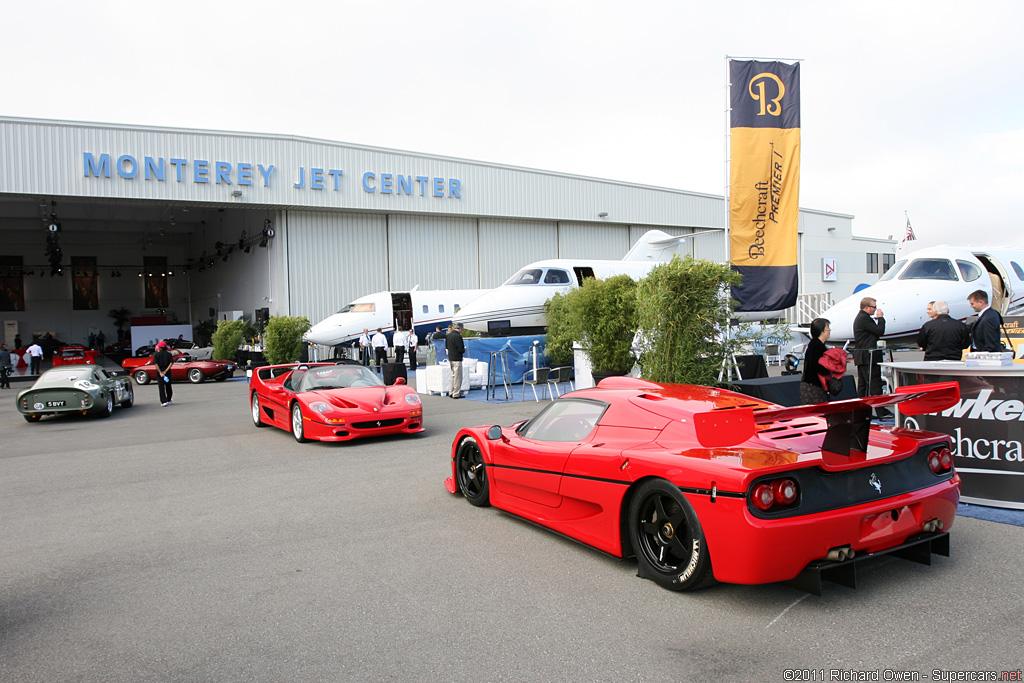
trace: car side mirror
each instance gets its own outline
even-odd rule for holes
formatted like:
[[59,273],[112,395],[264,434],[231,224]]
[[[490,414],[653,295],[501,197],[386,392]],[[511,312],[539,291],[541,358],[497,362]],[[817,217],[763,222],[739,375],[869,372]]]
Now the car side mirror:
[[404,385],[407,383],[405,378],[401,377],[397,377],[394,381],[395,386],[396,385]]
[[502,428],[498,425],[494,425],[489,427],[486,433],[487,440],[497,440],[501,438],[502,434]]

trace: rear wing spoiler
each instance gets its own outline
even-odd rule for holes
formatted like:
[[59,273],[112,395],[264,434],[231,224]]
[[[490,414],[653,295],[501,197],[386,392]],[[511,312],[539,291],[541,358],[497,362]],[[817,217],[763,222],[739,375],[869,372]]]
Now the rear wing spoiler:
[[827,417],[828,428],[822,450],[847,456],[853,451],[866,452],[871,410],[877,407],[898,405],[902,414],[915,415],[939,412],[955,405],[960,397],[958,381],[938,383],[899,387],[894,393],[826,403],[759,410],[749,407],[744,407],[716,410],[694,415],[694,424],[699,442],[706,448],[729,447],[743,443],[755,435],[758,426],[805,417]]

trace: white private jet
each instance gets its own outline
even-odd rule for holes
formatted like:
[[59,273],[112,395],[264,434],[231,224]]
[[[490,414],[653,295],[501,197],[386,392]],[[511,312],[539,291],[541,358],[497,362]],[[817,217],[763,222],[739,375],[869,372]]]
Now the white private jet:
[[912,339],[928,319],[926,313],[928,303],[937,300],[947,301],[950,309],[950,316],[962,320],[975,315],[967,300],[968,295],[977,290],[984,290],[988,295],[990,304],[1004,315],[1015,315],[1024,311],[1024,250],[1003,247],[983,248],[944,246],[922,248],[903,256],[875,283],[838,302],[820,315],[830,321],[831,342],[853,339],[853,321],[860,309],[860,301],[865,297],[874,297],[886,320],[886,340]]
[[485,289],[459,290],[421,290],[414,288],[405,292],[382,291],[362,297],[350,303],[334,314],[314,325],[304,337],[307,342],[328,346],[347,345],[356,342],[364,329],[374,332],[378,327],[390,337],[398,325],[405,331],[412,325],[422,341],[439,326],[446,327],[452,321],[452,315],[465,305],[489,291]]
[[673,237],[659,230],[646,232],[621,260],[567,259],[550,259],[532,263],[521,269],[499,287],[489,291],[460,309],[453,320],[464,324],[466,328],[494,336],[514,334],[539,334],[545,332],[547,325],[544,309],[545,302],[558,293],[564,293],[581,285],[586,278],[595,277],[602,279],[623,274],[637,280],[642,279],[657,265],[670,260],[674,248],[687,239],[695,236],[715,234],[721,239],[722,231],[711,230]]

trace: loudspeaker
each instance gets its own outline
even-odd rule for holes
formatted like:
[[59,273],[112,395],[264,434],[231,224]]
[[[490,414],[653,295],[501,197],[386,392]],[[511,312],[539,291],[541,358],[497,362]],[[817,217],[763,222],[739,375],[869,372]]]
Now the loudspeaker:
[[390,385],[395,384],[395,380],[399,377],[407,380],[407,376],[406,365],[403,363],[384,363],[382,367],[383,380],[385,384]]
[[255,310],[255,316],[256,324],[266,324],[269,320],[269,308],[265,307],[263,308],[259,308]]

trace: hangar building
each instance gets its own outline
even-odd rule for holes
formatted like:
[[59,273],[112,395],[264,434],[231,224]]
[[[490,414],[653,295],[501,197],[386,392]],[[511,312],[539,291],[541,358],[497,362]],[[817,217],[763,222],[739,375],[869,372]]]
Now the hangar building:
[[[314,324],[357,297],[383,290],[495,287],[526,263],[545,258],[621,258],[644,231],[657,228],[675,235],[716,229],[686,242],[693,256],[725,261],[723,197],[475,161],[290,136],[0,117],[0,315],[9,346],[16,331],[24,338],[46,331],[67,342],[84,342],[90,333],[103,331],[108,340],[117,339],[110,310],[126,308],[135,316],[165,315],[168,321],[194,324],[210,318],[254,317],[261,308],[271,315],[304,315]],[[870,272],[871,255],[895,254],[895,242],[853,237],[851,215],[800,209],[801,292],[846,296],[857,283],[877,279]],[[823,280],[822,261],[831,257],[838,279]]]

